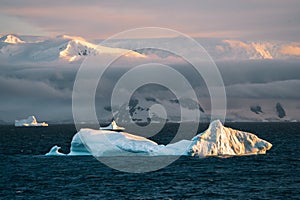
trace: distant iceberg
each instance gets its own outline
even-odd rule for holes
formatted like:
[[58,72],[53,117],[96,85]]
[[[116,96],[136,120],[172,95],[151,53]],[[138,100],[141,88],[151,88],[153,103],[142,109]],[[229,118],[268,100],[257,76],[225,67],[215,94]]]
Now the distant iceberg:
[[118,126],[114,120],[107,126],[105,127],[101,127],[98,129],[102,130],[106,130],[119,131],[123,131],[126,129],[123,127]]
[[15,127],[33,127],[31,126],[36,127],[47,127],[48,125],[48,124],[44,122],[38,123],[35,117],[33,116],[29,116],[27,119],[15,120]]
[[222,157],[227,156],[235,156],[259,154],[265,154],[272,146],[272,144],[259,138],[255,135],[250,133],[232,129],[223,126],[219,120],[217,120],[212,122],[206,131],[197,135],[191,140],[182,140],[172,144],[164,145],[160,145],[155,142],[143,137],[134,135],[129,133],[110,130],[104,130],[82,129],[72,138],[70,154],[63,154],[57,151],[61,148],[55,145],[46,155],[69,155],[73,156],[92,155],[96,157],[115,156],[135,156],[139,155],[146,156],[178,156],[182,155],[187,156],[197,156],[201,157],[212,156]]

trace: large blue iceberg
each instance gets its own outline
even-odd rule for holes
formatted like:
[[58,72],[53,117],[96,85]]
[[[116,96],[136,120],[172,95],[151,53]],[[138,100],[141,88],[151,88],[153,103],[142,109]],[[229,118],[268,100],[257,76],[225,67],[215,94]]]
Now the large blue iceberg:
[[215,156],[221,157],[228,156],[237,156],[259,154],[265,154],[272,146],[272,144],[259,138],[254,134],[224,127],[223,124],[218,120],[212,122],[207,130],[197,135],[190,140],[182,140],[173,144],[161,145],[144,137],[134,135],[123,131],[111,129],[102,130],[82,129],[77,133],[74,136],[71,143],[70,154],[64,154],[58,151],[61,149],[56,145],[45,155],[50,156],[57,156],[66,155],[73,156],[92,155],[97,157],[114,156],[136,156],[140,155],[145,156],[168,156],[172,155],[177,156],[183,155],[188,156],[200,156],[198,157]]

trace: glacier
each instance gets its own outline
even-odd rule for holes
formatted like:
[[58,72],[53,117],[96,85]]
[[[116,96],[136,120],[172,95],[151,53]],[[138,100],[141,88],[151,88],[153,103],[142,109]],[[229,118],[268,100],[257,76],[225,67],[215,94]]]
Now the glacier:
[[48,125],[47,123],[43,122],[40,123],[38,122],[37,121],[35,117],[36,116],[29,116],[27,119],[15,120],[15,127],[33,127],[31,126],[36,127],[47,127]]
[[81,156],[92,155],[96,157],[125,156],[188,156],[201,157],[214,156],[218,157],[237,156],[261,154],[265,154],[267,150],[271,149],[272,144],[262,139],[251,133],[233,129],[226,127],[218,120],[211,122],[207,130],[197,135],[190,140],[182,140],[172,144],[164,145],[160,145],[153,141],[146,138],[128,133],[123,131],[105,130],[95,130],[87,128],[84,128],[74,135],[71,143],[70,154],[64,154],[58,151],[61,149],[57,145],[53,146],[46,156],[59,156],[63,155],[76,156]]

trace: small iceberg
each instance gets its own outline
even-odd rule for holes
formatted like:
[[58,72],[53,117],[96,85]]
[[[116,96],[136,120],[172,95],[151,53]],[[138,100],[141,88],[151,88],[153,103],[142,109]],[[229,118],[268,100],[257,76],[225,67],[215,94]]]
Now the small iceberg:
[[[212,122],[207,130],[197,135],[191,140],[182,140],[173,144],[161,145],[144,137],[134,135],[120,130],[118,126],[116,127],[113,126],[114,122],[105,129],[97,130],[89,129],[85,128],[76,133],[72,139],[70,153],[68,154],[63,154],[57,151],[61,148],[55,145],[46,155],[69,155],[73,156],[92,155],[96,157],[117,156],[182,156],[180,155],[201,157],[212,156],[222,157],[229,156],[237,156],[259,154],[265,154],[272,146],[272,144],[259,138],[254,134],[224,127],[223,124],[218,120]],[[113,129],[117,127],[116,131]]]
[[118,131],[123,131],[126,129],[123,127],[118,126],[114,120],[109,125],[105,127],[101,127],[101,125],[99,129],[101,130],[105,130]]
[[62,148],[60,146],[59,148],[56,144],[55,146],[53,146],[49,152],[44,155],[49,156],[58,156],[67,155],[65,154],[64,154],[58,151]]
[[48,125],[47,123],[43,122],[40,123],[38,122],[37,121],[35,117],[36,116],[29,116],[27,119],[15,120],[15,127],[47,127]]

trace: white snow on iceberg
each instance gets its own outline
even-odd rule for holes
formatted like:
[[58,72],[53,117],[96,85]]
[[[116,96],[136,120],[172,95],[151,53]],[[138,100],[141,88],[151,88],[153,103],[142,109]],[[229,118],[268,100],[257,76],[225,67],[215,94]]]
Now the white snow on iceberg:
[[134,135],[124,132],[118,132],[106,130],[81,129],[73,138],[71,145],[71,152],[67,155],[93,155],[98,157],[103,156],[122,156],[122,155],[126,156],[132,154],[140,154],[147,155],[151,152],[160,146],[158,144],[146,138]]
[[[139,155],[146,156],[178,156],[182,155],[189,156],[200,156],[198,157],[215,156],[222,157],[227,156],[261,154],[263,154],[272,147],[272,144],[257,137],[256,135],[249,133],[224,127],[221,122],[217,120],[212,122],[206,131],[196,136],[191,140],[182,140],[173,144],[163,145],[159,145],[155,142],[143,137],[134,135],[129,133],[109,130],[104,130],[82,129],[76,134],[74,136],[72,140],[70,152],[68,155],[76,156],[85,155],[92,155],[96,157],[117,156],[135,156]],[[59,147],[55,146],[45,155],[66,155],[58,152]]]
[[44,127],[48,126],[48,124],[44,122],[38,123],[35,117],[33,116],[29,116],[27,119],[15,120],[15,127],[29,127],[33,126],[35,127],[39,126]]

